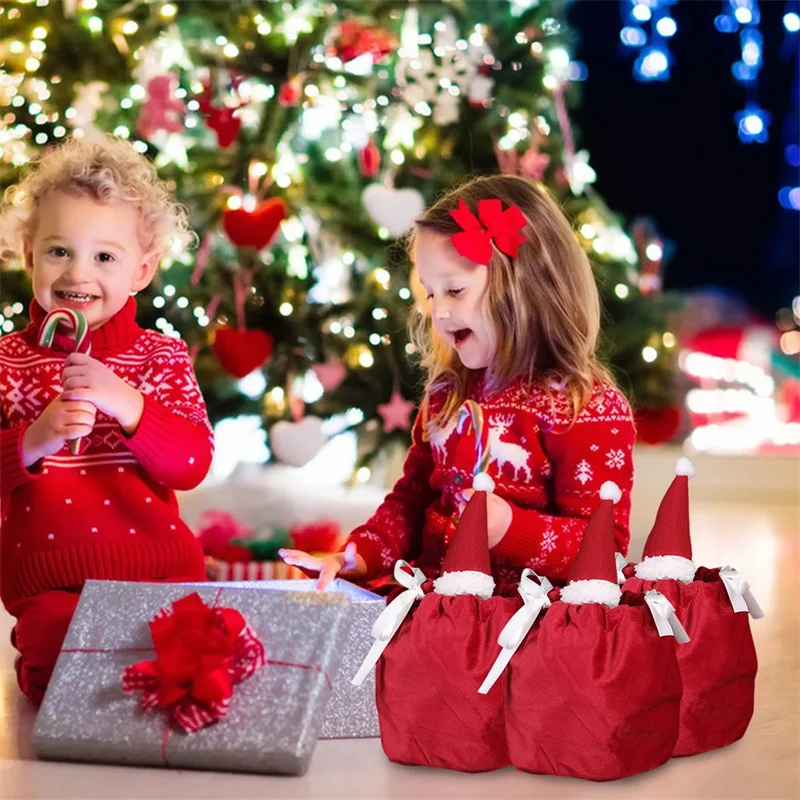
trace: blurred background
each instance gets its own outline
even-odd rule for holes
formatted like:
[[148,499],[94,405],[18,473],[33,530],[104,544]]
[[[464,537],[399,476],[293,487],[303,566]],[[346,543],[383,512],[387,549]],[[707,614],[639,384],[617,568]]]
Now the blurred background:
[[[152,286],[139,296],[140,322],[187,341],[216,432],[216,458],[207,484],[183,498],[186,517],[197,528],[256,541],[260,560],[270,562],[293,528],[296,542],[328,547],[371,512],[399,472],[420,391],[419,373],[404,324],[412,305],[403,236],[420,210],[447,186],[469,174],[502,171],[541,180],[558,196],[593,264],[604,305],[603,353],[638,417],[637,508],[645,527],[682,451],[699,461],[696,497],[796,503],[800,438],[800,359],[798,75],[799,2],[744,0],[605,2],[534,0],[387,2],[361,0],[277,2],[30,0],[0,6],[0,185],[10,186],[42,150],[68,138],[114,132],[152,159],[190,213],[200,246],[166,258]],[[30,286],[19,262],[0,264],[0,310],[4,335],[26,325]]]

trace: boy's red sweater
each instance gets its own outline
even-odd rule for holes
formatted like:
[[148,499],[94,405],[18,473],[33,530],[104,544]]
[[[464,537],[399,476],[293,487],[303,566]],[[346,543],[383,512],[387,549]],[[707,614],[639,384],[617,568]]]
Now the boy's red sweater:
[[193,488],[206,476],[214,449],[211,428],[184,342],[138,326],[135,321],[136,303],[132,297],[120,313],[92,333],[92,355],[145,395],[144,413],[139,427],[131,437],[126,436],[115,420],[98,412],[96,425],[76,456],[66,448],[26,469],[21,460],[21,441],[25,430],[60,392],[63,363],[73,346],[67,337],[57,336],[52,348],[41,348],[36,342],[45,311],[34,301],[31,310],[32,322],[25,330],[0,338],[0,474],[2,525],[0,532],[0,596],[5,604],[50,589],[81,586],[86,579],[144,580],[203,580],[204,572],[203,554],[198,542],[180,518],[174,490]]

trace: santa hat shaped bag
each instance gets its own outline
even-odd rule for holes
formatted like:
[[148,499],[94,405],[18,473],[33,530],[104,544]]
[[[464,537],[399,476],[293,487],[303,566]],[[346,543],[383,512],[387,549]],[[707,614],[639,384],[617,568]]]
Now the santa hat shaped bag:
[[728,566],[718,569],[696,568],[692,558],[689,516],[688,481],[696,472],[688,458],[679,458],[676,463],[676,475],[662,500],[652,529],[645,544],[642,561],[623,570],[626,579],[623,590],[640,594],[655,589],[669,599],[692,641],[676,649],[683,685],[679,734],[673,756],[689,756],[725,746],[743,737],[753,713],[757,658],[748,617],[761,618],[763,614],[747,583],[736,570]]
[[665,598],[657,593],[621,597],[614,555],[613,508],[622,494],[614,482],[605,482],[600,490],[600,504],[587,524],[581,545],[566,585],[541,618],[536,636],[525,640],[511,660],[507,671],[506,712],[507,737],[511,761],[518,769],[539,774],[553,774],[599,781],[619,779],[655,768],[669,759],[678,733],[678,710],[682,691],[672,635],[685,636]]
[[493,596],[495,586],[490,567],[487,527],[487,499],[495,485],[485,470],[488,465],[487,436],[480,407],[469,400],[461,413],[471,417],[479,450],[472,495],[459,520],[453,540],[446,553],[440,576],[433,582],[433,591],[423,597],[386,646],[377,664],[376,696],[384,754],[393,762],[475,772],[497,769],[510,765],[506,743],[502,685],[498,684],[485,695],[477,691],[496,657],[498,636],[522,602],[517,598]]

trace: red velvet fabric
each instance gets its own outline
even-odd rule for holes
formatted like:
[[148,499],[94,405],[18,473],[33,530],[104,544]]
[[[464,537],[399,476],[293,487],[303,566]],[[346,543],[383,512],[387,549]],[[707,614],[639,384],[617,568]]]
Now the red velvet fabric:
[[675,646],[683,687],[680,715],[680,730],[673,756],[689,756],[726,746],[743,737],[753,713],[757,656],[746,612],[735,613],[717,569],[698,568],[693,583],[685,584],[675,580],[644,581],[634,577],[625,582],[623,590],[640,593],[655,589],[668,597],[691,640]]
[[506,739],[503,702],[503,681],[498,681],[486,696],[477,691],[500,651],[497,641],[501,630],[522,603],[520,598],[494,596],[487,600],[466,596],[447,597],[431,593],[424,597],[395,634],[378,663],[376,695],[383,749],[389,760],[400,764],[440,767],[467,772],[484,772],[510,765]]
[[599,604],[571,605],[557,601],[543,614],[512,659],[506,677],[506,726],[509,752],[513,765],[520,770],[600,781],[620,779],[655,768],[669,760],[677,737],[681,684],[672,637],[660,638],[642,598],[632,598],[633,606],[625,603],[613,609]]

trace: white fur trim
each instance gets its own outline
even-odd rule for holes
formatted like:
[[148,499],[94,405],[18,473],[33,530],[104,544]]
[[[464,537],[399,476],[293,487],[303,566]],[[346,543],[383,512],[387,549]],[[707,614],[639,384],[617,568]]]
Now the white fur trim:
[[621,595],[621,588],[615,583],[599,579],[572,581],[560,591],[560,600],[570,604],[600,603],[612,608],[618,606]]
[[687,457],[681,457],[677,459],[675,466],[675,474],[678,476],[686,476],[690,479],[694,477],[696,473],[693,463]]
[[600,500],[611,500],[614,505],[621,499],[622,494],[620,489],[617,484],[612,481],[605,481],[600,488]]
[[643,580],[675,579],[687,584],[693,581],[696,569],[694,561],[678,556],[654,556],[646,558],[635,566],[635,576]]
[[434,580],[434,592],[445,596],[470,595],[478,596],[483,599],[487,599],[491,597],[494,591],[495,583],[492,576],[478,571],[471,570],[446,572]]
[[482,472],[474,476],[472,487],[475,491],[484,491],[490,494],[495,490],[495,482],[488,473]]

